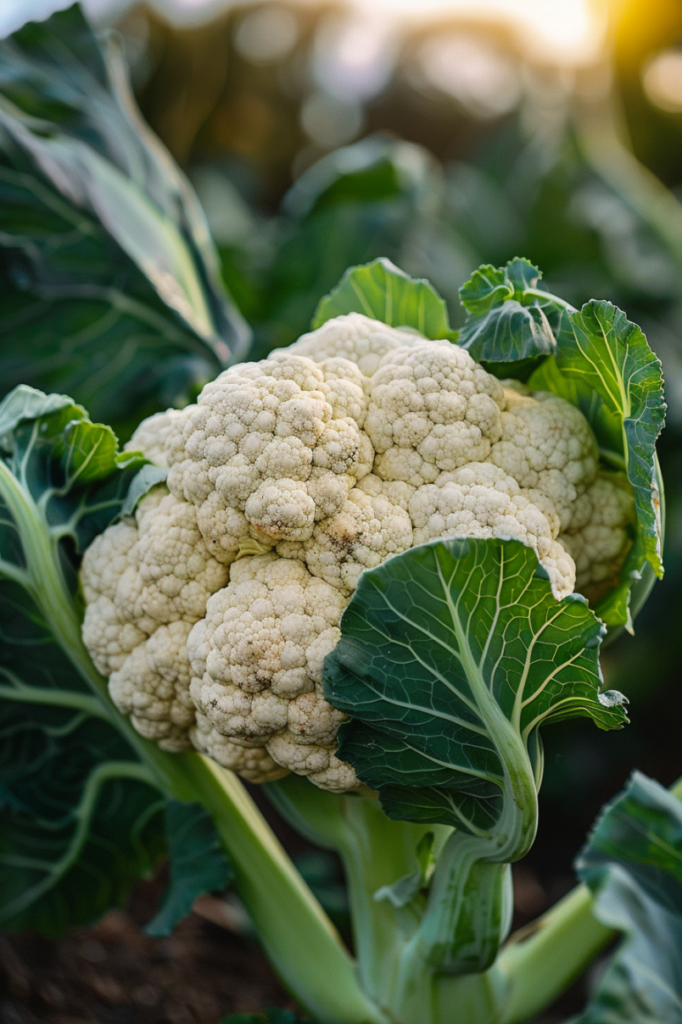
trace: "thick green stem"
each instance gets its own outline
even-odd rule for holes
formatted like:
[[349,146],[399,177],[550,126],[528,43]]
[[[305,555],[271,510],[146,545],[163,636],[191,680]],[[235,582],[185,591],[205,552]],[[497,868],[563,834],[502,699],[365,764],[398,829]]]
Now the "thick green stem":
[[[271,800],[289,823],[313,842],[336,852],[341,856],[347,877],[356,951],[358,959],[361,984],[376,1003],[385,1009],[398,983],[399,954],[404,943],[416,929],[422,907],[409,904],[403,908],[395,908],[388,899],[375,900],[375,892],[417,869],[415,849],[425,832],[440,829],[388,820],[377,800],[368,797],[334,795],[314,790],[306,779],[290,776],[266,787]],[[390,1019],[404,1019],[391,1013]]]
[[178,796],[199,801],[210,813],[235,871],[237,889],[271,962],[283,981],[321,1024],[386,1024],[385,1019],[360,989],[353,960],[343,946],[335,930],[303,881],[239,780],[214,762],[196,754],[170,755],[179,765]]
[[424,826],[388,820],[376,799],[356,796],[340,797],[314,790],[306,780],[292,776],[266,787],[273,803],[291,825],[316,844],[335,850],[342,858],[347,875],[355,941],[363,986],[381,1007],[389,1021],[399,1024],[499,1024],[507,980],[490,971],[470,976],[456,977],[442,974],[413,951],[410,944],[423,914],[424,902],[420,896],[403,908],[394,908],[388,900],[375,900],[374,893],[416,869],[415,848],[426,831],[436,832],[434,850],[440,861],[452,830],[443,826]]

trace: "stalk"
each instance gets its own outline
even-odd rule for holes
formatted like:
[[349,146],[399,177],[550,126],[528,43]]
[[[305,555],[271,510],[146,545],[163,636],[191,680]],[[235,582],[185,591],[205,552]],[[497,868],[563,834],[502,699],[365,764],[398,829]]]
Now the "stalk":
[[416,941],[407,952],[406,960],[418,956],[438,970],[459,975],[479,972],[494,962],[500,943],[508,933],[513,902],[509,864],[486,860],[486,856],[492,843],[462,832],[455,832],[449,839],[436,867],[425,915]]
[[217,830],[235,871],[237,891],[242,899],[270,961],[285,984],[321,1024],[387,1024],[386,1019],[362,991],[358,983],[354,961],[342,944],[340,938],[242,785],[234,774],[198,754],[183,754],[179,789],[200,802],[212,816]]
[[[298,831],[316,844],[333,850],[341,856],[347,878],[355,947],[361,984],[392,1021],[406,1020],[399,1006],[388,1010],[399,982],[400,955],[405,943],[418,927],[424,900],[419,898],[402,908],[395,908],[388,899],[375,900],[375,893],[384,886],[390,885],[417,868],[415,851],[420,838],[429,831],[448,833],[449,829],[392,821],[383,813],[377,799],[356,795],[334,795],[314,790],[307,780],[291,776],[266,786],[269,797],[282,816]],[[424,1024],[431,1019],[425,1012],[419,1020]]]
[[444,826],[425,826],[388,820],[376,799],[360,796],[338,796],[313,790],[306,780],[291,776],[265,787],[275,807],[293,827],[315,844],[335,850],[342,858],[348,882],[355,942],[362,985],[384,1012],[386,1020],[398,1024],[500,1024],[507,980],[494,970],[467,976],[446,975],[427,962],[411,944],[424,913],[425,901],[420,896],[403,908],[395,908],[386,900],[376,901],[375,892],[416,869],[415,848],[426,831],[436,832],[435,848],[441,862],[454,831]]

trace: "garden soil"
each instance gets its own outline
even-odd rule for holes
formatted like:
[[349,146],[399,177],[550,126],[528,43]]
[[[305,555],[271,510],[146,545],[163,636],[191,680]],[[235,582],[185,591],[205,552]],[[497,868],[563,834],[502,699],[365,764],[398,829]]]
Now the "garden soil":
[[[126,908],[110,912],[93,928],[74,928],[56,943],[36,934],[0,935],[0,1024],[218,1024],[226,1014],[256,1012],[266,1006],[296,1008],[274,974],[258,945],[247,937],[233,933],[194,913],[179,924],[170,938],[153,939],[144,935],[143,926],[152,916],[164,885],[163,873],[154,881],[138,883]],[[515,883],[523,906],[517,907],[519,924],[544,902],[542,892],[532,874],[521,872]],[[558,1024],[579,1008],[586,992],[578,986],[551,1013],[542,1017],[536,1024]]]

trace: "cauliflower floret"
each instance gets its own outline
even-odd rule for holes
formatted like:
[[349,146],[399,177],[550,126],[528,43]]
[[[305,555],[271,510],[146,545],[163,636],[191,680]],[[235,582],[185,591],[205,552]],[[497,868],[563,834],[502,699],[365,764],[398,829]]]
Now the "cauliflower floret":
[[[371,470],[374,453],[368,438],[359,428],[367,405],[358,369],[343,359],[331,359],[321,367],[305,357],[279,351],[264,361],[232,367],[204,389],[198,402],[186,418],[183,431],[185,457],[175,462],[169,473],[168,486],[177,497],[198,506],[197,523],[212,554],[226,564],[232,563],[244,541],[250,538],[267,548],[282,539],[303,540],[310,536],[314,522],[338,510],[353,485]],[[340,379],[346,365],[351,380]]]
[[266,746],[276,762],[296,774],[307,776],[309,780],[321,788],[334,792],[346,792],[359,788],[361,784],[351,766],[337,758],[333,752],[334,746],[303,745],[295,735],[285,732],[272,738]]
[[373,472],[387,481],[404,481],[415,486],[434,482],[441,471],[451,471],[467,463],[484,461],[490,453],[491,445],[501,437],[500,413],[505,404],[502,386],[499,381],[476,364],[466,351],[454,345],[421,342],[409,348],[402,348],[389,353],[371,380],[371,397],[365,429],[377,454]]
[[129,714],[134,725],[143,736],[157,741],[162,748],[174,752],[191,747],[188,732],[195,720],[195,709],[189,693],[190,667],[186,644],[192,625],[184,621],[176,621],[167,626],[160,626],[149,639],[138,645],[109,680],[109,692],[116,706],[125,714]]
[[412,524],[406,510],[383,494],[369,495],[359,488],[354,488],[339,513],[325,520],[316,527],[311,539],[302,546],[302,555],[309,570],[345,594],[350,594],[356,587],[362,571],[379,565],[391,555],[401,553],[413,545]]
[[521,487],[540,491],[551,501],[560,519],[562,529],[566,529],[570,523],[573,504],[593,480],[597,472],[598,454],[594,435],[581,412],[565,400],[545,392],[525,395],[515,390],[505,389],[507,409],[501,415],[502,437],[492,447],[489,460],[514,478]]
[[194,507],[171,496],[163,485],[152,489],[140,502],[134,517],[108,528],[85,552],[80,576],[87,603],[82,636],[99,671],[108,676],[111,697],[122,712],[130,715],[138,731],[174,751],[188,746],[187,731],[195,715],[189,692],[189,665],[185,646],[191,626],[204,615],[209,596],[227,582],[228,569],[210,556],[197,527]]
[[350,313],[329,320],[315,331],[305,334],[290,346],[288,351],[322,362],[336,356],[355,363],[364,376],[371,377],[387,354],[400,347],[411,346],[423,340],[421,336],[408,329],[394,328],[358,313]]
[[[125,620],[118,606],[104,594],[92,599],[93,603],[87,605],[82,630],[83,640],[98,671],[107,676],[114,671],[119,669],[129,654],[146,639],[148,634],[131,622]],[[90,586],[90,593],[95,593]]]
[[569,529],[558,538],[574,559],[576,566],[578,588],[594,600],[598,595],[599,586],[618,578],[619,572],[631,544],[628,527],[635,521],[634,500],[630,493],[607,476],[599,476],[574,505]]
[[343,358],[336,357],[325,359],[319,364],[324,374],[324,379],[329,388],[327,399],[332,407],[334,418],[349,418],[360,427],[363,427],[367,409],[367,390],[368,380],[353,361]]
[[125,595],[125,585],[136,565],[135,559],[131,554],[139,535],[133,520],[114,524],[95,539],[85,553],[81,571],[81,582],[86,602],[86,609],[83,626],[83,639],[96,667],[102,674],[107,675],[120,667],[125,659],[136,646],[145,640],[148,634],[129,618],[124,604],[119,604],[119,596]]
[[560,557],[560,546],[554,540],[549,519],[512,477],[490,463],[472,463],[451,473],[443,473],[434,485],[426,485],[417,489],[407,508],[414,526],[414,543],[420,544],[436,538],[459,536],[480,537],[509,537],[520,541],[533,549],[549,574],[554,594],[559,599],[574,591],[575,571],[569,556]]
[[265,747],[277,763],[305,775],[306,756],[297,755],[282,763],[271,743],[277,734],[286,733],[289,745],[301,745],[331,748],[310,762],[310,771],[327,770],[338,727],[346,716],[331,706],[322,696],[322,670],[324,658],[335,646],[341,633],[337,625],[346,602],[338,591],[311,575],[301,561],[283,559],[271,553],[243,558],[233,564],[229,585],[209,599],[205,617],[192,629],[187,646],[192,672],[191,694],[199,711],[221,735],[239,743]]
[[[128,519],[111,526],[104,532],[95,538],[84,554],[81,576],[81,583],[86,601],[89,606],[100,597],[104,596],[115,603],[121,580],[134,561],[131,552],[138,539],[139,534],[134,520]],[[163,494],[162,488],[156,488],[145,499],[147,506],[158,497],[159,502]]]
[[288,769],[275,762],[264,746],[257,746],[253,744],[243,745],[224,736],[215,729],[207,717],[197,711],[195,724],[190,733],[192,743],[196,749],[212,758],[223,766],[237,773],[248,781],[258,784],[273,781],[287,774]]
[[179,410],[170,408],[164,412],[153,415],[142,421],[131,438],[124,446],[125,451],[141,451],[149,461],[162,468],[168,468],[183,455],[183,429],[190,409]]

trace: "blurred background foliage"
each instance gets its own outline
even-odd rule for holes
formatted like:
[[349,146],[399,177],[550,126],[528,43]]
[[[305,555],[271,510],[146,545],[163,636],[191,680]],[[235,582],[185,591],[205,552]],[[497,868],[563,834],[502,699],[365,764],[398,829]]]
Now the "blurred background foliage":
[[448,301],[453,325],[462,318],[456,291],[476,266],[524,256],[542,268],[547,286],[577,305],[592,297],[612,299],[642,326],[664,365],[670,414],[661,454],[668,501],[667,574],[637,622],[637,635],[622,638],[605,653],[606,681],[631,697],[632,726],[614,737],[595,736],[589,725],[556,726],[549,735],[543,828],[529,862],[545,889],[545,898],[527,886],[532,913],[570,884],[570,863],[599,806],[620,788],[633,765],[667,785],[680,774],[682,715],[678,645],[682,595],[682,0],[613,0],[459,4],[266,0],[208,6],[159,0],[152,6],[91,0],[88,9],[96,24],[120,30],[137,100],[146,119],[194,184],[216,242],[225,285],[253,333],[251,356],[257,358],[307,331],[316,304],[350,265],[385,255],[412,275],[428,277]]

